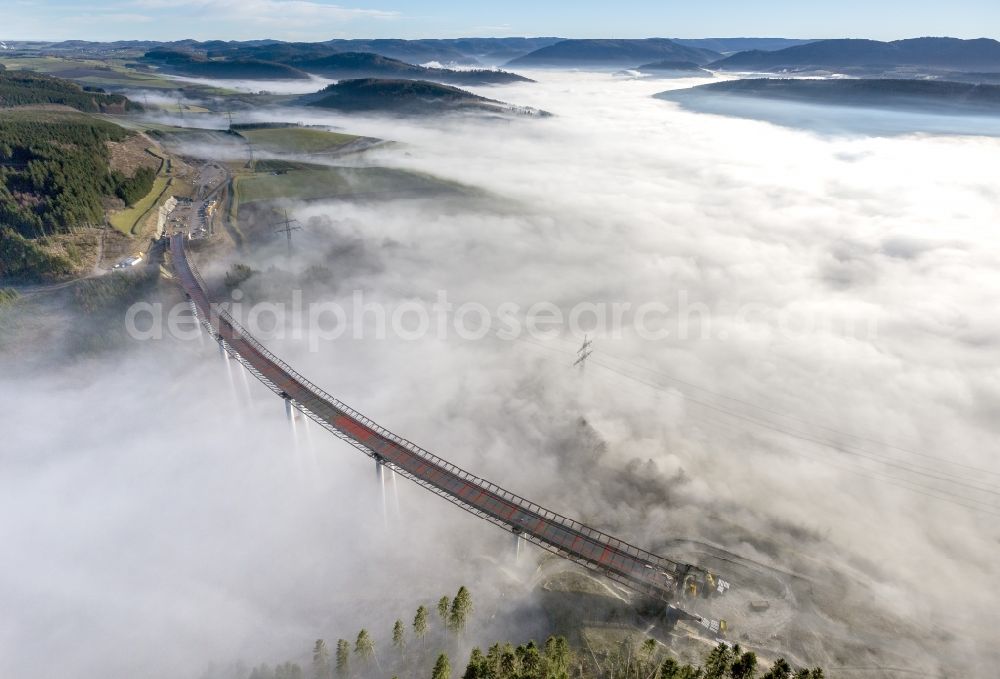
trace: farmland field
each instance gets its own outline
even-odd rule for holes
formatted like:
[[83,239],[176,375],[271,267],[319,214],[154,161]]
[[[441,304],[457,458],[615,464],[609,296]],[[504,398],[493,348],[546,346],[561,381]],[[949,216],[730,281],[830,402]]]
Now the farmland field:
[[92,60],[39,56],[41,57],[24,57],[0,58],[0,63],[10,70],[26,70],[42,73],[75,81],[86,85],[120,87],[138,87],[154,89],[177,89],[184,87],[186,83],[162,77],[154,73],[149,73],[126,68],[123,65]]
[[302,127],[283,127],[275,128],[241,129],[239,133],[263,150],[278,153],[320,154],[332,151],[356,139],[354,135],[344,134],[318,129]]
[[296,169],[280,174],[261,174],[239,177],[236,182],[236,199],[238,204],[285,199],[302,200],[320,200],[326,198],[365,197],[379,197],[384,198],[407,197],[425,192],[455,191],[461,187],[427,175],[388,168],[361,168],[306,166],[297,166],[303,169]]

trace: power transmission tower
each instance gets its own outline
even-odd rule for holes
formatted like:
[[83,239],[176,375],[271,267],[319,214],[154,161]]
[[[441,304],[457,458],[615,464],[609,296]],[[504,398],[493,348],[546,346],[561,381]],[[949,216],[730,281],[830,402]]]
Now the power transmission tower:
[[275,229],[275,233],[286,233],[288,252],[288,257],[291,258],[292,252],[292,231],[301,229],[302,228],[296,220],[288,218],[287,211],[286,209],[284,212],[284,221],[270,225],[273,227],[282,227]]
[[177,102],[179,114],[182,121],[184,120],[184,115],[183,98],[181,94],[177,94]]
[[583,343],[577,352],[578,356],[572,366],[580,366],[581,371],[583,370],[586,360],[590,357],[593,352],[592,348],[593,342],[589,340],[587,335],[585,335]]
[[232,130],[233,121],[231,109],[227,109],[226,113],[228,118],[229,125],[229,129]]
[[251,171],[251,173],[255,173],[255,158],[253,146],[252,142],[248,139],[247,141],[249,153],[249,160],[248,165]]

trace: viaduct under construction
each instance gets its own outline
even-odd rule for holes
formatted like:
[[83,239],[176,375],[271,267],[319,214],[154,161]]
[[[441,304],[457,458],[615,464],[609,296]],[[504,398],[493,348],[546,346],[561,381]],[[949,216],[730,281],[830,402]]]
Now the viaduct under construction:
[[684,597],[723,594],[730,584],[697,566],[665,558],[546,509],[462,469],[387,430],[316,386],[264,347],[223,310],[210,302],[208,287],[186,253],[184,235],[171,236],[170,249],[173,267],[199,321],[208,329],[226,354],[240,363],[274,393],[284,399],[289,414],[293,407],[339,438],[376,461],[379,468],[386,467],[469,512],[551,552],[579,564],[669,606],[672,615],[699,623],[710,632],[719,632],[720,623],[685,610]]

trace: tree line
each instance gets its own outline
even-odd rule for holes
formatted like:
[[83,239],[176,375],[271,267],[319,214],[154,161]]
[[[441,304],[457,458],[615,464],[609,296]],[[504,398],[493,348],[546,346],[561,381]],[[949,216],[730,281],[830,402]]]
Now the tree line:
[[[385,654],[381,659],[376,650],[376,643],[367,629],[361,629],[353,642],[342,638],[337,640],[332,658],[325,640],[319,639],[315,641],[312,657],[312,679],[348,679],[352,677],[397,676],[399,671],[412,672],[426,654],[428,636],[436,629],[438,633],[435,640],[439,645],[450,634],[453,639],[460,639],[464,633],[473,610],[472,593],[464,586],[460,586],[453,599],[443,595],[436,603],[436,623],[429,608],[420,604],[408,628],[401,618],[394,622],[391,632],[391,652]],[[251,674],[251,679],[272,679],[264,676],[255,677]],[[408,640],[411,632],[414,640],[412,644]],[[448,658],[443,652],[438,658]]]
[[290,661],[273,667],[264,664],[237,674],[237,679],[368,679],[424,677],[431,679],[825,679],[821,668],[796,670],[782,657],[767,667],[761,667],[756,654],[739,646],[720,643],[697,665],[680,661],[662,644],[651,638],[640,641],[628,635],[612,649],[595,652],[588,643],[585,649],[574,649],[564,636],[550,636],[541,646],[532,641],[525,644],[495,643],[484,652],[479,648],[473,648],[463,669],[453,667],[449,649],[458,649],[474,609],[471,594],[463,585],[453,598],[442,596],[433,608],[420,604],[411,620],[396,619],[388,633],[384,650],[367,628],[361,629],[354,637],[337,639],[332,647],[323,639],[317,639],[312,647],[311,664],[307,669]]
[[[708,653],[701,665],[680,662],[654,639],[650,638],[638,644],[634,640],[626,638],[613,653],[605,653],[601,659],[596,654],[577,652],[571,649],[565,638],[552,636],[540,649],[533,641],[516,647],[509,643],[502,645],[494,644],[485,655],[477,648],[473,650],[461,679],[757,679],[825,679],[821,668],[794,670],[784,658],[779,658],[762,674],[758,675],[758,660],[755,652],[742,650],[740,646],[721,643]],[[431,679],[453,679],[447,655],[442,654],[432,670]]]

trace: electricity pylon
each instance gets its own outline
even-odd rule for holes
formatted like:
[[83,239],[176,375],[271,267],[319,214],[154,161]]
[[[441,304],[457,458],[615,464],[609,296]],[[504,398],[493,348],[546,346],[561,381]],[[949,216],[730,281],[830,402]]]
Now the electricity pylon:
[[585,335],[583,343],[577,352],[578,356],[573,365],[574,366],[579,365],[582,372],[586,361],[594,351],[591,349],[593,342],[589,340],[587,335]]
[[288,256],[291,259],[292,251],[292,231],[301,229],[302,228],[296,220],[288,218],[287,210],[284,210],[284,220],[270,225],[273,227],[282,227],[275,229],[275,233],[285,233],[287,238]]

